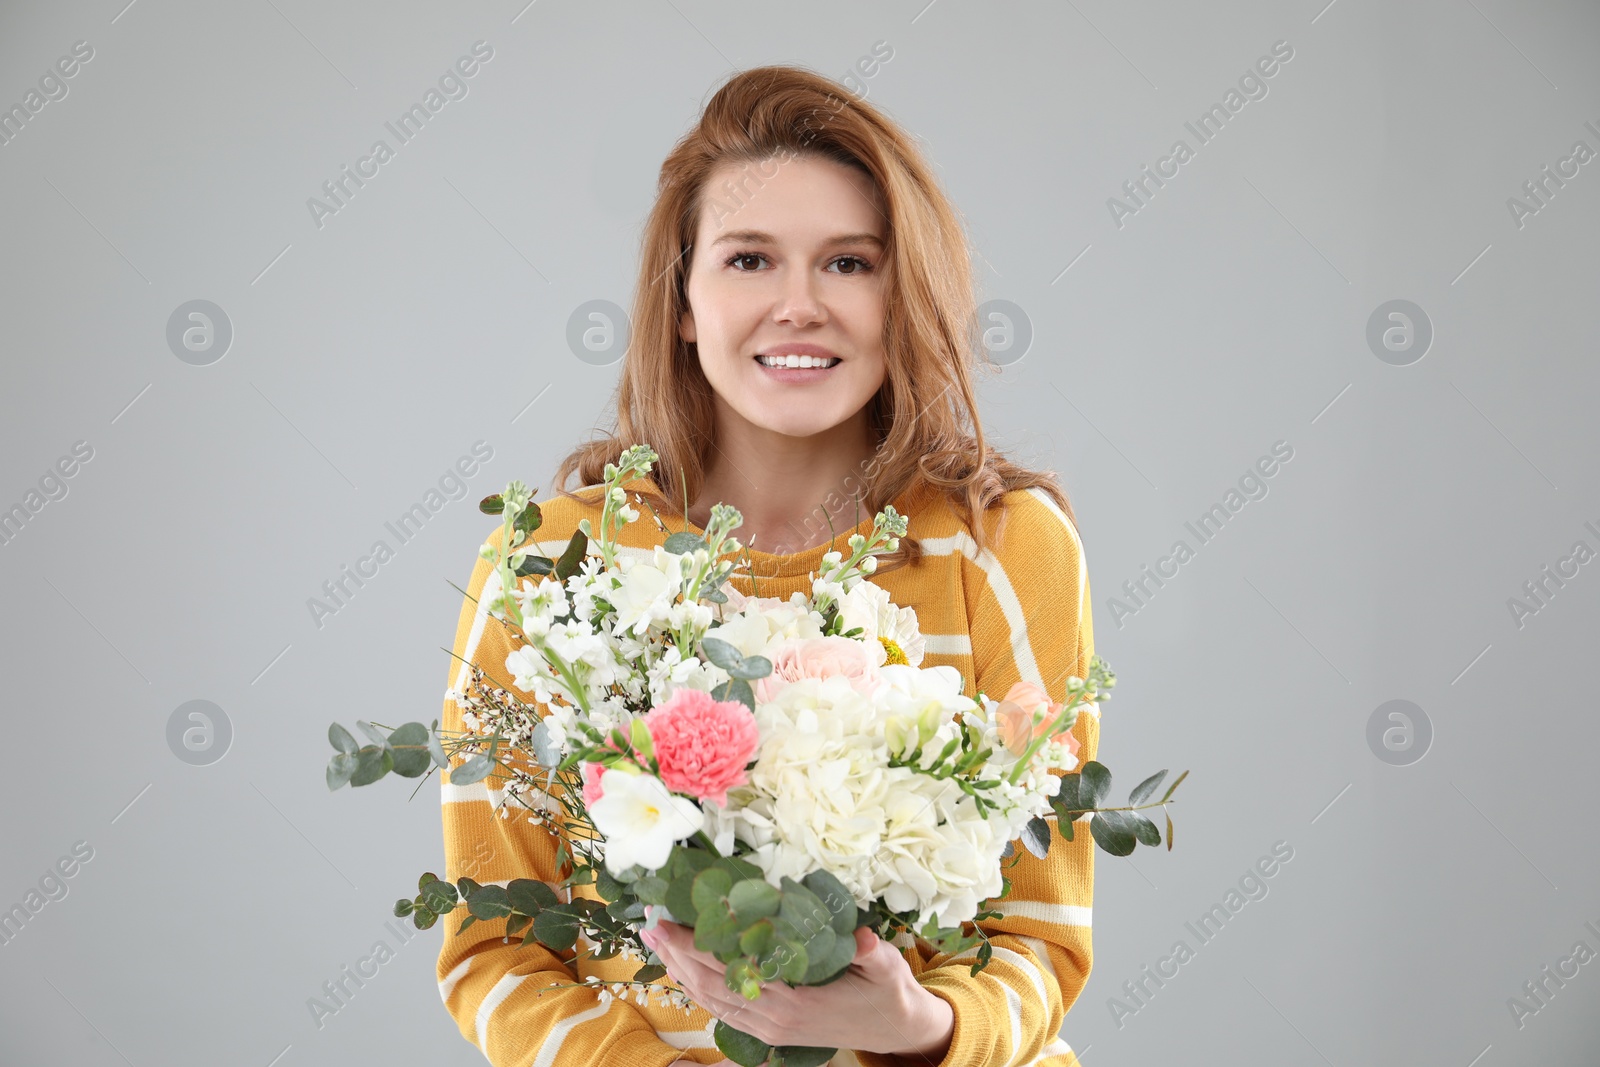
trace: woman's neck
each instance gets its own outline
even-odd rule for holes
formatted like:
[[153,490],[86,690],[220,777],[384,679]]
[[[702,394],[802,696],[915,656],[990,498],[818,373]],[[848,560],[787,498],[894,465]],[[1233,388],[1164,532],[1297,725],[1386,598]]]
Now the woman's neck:
[[870,517],[856,499],[865,495],[877,447],[864,416],[811,438],[794,438],[753,427],[720,433],[711,454],[704,485],[689,507],[689,520],[704,529],[713,503],[724,503],[739,509],[744,521],[733,535],[753,550],[789,555],[826,543],[836,533],[850,530],[862,519]]

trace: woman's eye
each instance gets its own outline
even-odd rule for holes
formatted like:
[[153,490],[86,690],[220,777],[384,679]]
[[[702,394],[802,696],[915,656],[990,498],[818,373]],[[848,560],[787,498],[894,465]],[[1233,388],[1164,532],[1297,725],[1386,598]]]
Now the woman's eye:
[[871,264],[860,257],[851,255],[842,256],[833,261],[835,263],[843,263],[848,262],[856,265],[850,271],[841,271],[840,273],[848,275],[867,272],[872,269]]
[[[731,266],[750,260],[762,260],[766,258],[759,253],[747,252],[740,252],[733,255],[728,259],[727,264]],[[740,272],[751,272],[741,267],[739,267]]]

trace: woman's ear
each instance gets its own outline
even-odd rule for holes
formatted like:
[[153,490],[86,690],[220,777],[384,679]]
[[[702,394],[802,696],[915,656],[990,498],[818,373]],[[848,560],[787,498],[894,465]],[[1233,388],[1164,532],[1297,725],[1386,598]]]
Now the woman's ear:
[[696,339],[695,325],[692,310],[686,309],[680,317],[679,324],[680,339],[687,343],[694,343]]

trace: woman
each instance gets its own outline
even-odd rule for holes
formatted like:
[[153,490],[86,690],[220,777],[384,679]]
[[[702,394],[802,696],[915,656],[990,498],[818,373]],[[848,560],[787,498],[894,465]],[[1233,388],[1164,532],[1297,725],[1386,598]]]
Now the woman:
[[[650,443],[661,457],[653,473],[629,484],[656,512],[624,528],[620,543],[643,552],[684,526],[702,532],[713,502],[729,502],[745,516],[737,535],[752,551],[731,585],[739,594],[784,597],[801,589],[834,541],[867,530],[886,502],[909,517],[909,533],[873,577],[899,604],[916,608],[924,643],[904,655],[960,669],[968,689],[998,696],[1024,680],[1062,701],[1069,675],[1086,676],[1093,649],[1088,580],[1070,506],[1051,475],[1019,468],[985,446],[972,387],[974,316],[970,261],[958,221],[910,138],[875,109],[820,75],[770,66],[734,75],[664,163],[642,250],[631,345],[621,370],[615,434],[583,445],[562,463],[535,538],[546,553],[558,553],[584,517],[598,530],[601,470],[630,443]],[[983,923],[993,942],[992,962],[973,977],[971,952],[952,958],[917,938],[888,943],[862,929],[850,975],[827,986],[795,989],[775,981],[752,1003],[725,989],[715,959],[694,949],[691,930],[663,922],[653,944],[691,1008],[630,989],[619,999],[582,981],[625,982],[639,959],[592,960],[581,950],[571,966],[538,945],[504,941],[501,922],[479,922],[462,934],[447,920],[438,969],[442,998],[464,1032],[494,1064],[639,1065],[724,1062],[708,1032],[718,1016],[770,1043],[840,1047],[835,1063],[986,1066],[1077,1063],[1057,1032],[1090,973],[1091,835],[1057,835],[1044,861],[1019,848],[1001,918]],[[493,783],[443,787],[447,878],[560,880],[556,838],[524,810],[500,809]],[[474,609],[498,592],[498,577],[479,559],[460,616],[454,652],[527,701],[503,668],[515,638]],[[1079,716],[1080,761],[1096,757],[1098,711]],[[461,730],[461,711],[447,698],[443,728]],[[563,489],[575,471],[584,489]]]

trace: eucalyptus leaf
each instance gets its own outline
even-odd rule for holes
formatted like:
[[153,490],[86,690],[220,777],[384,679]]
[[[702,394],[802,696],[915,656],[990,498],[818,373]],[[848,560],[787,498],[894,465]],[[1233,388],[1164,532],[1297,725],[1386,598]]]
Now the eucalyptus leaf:
[[747,926],[759,920],[766,919],[778,913],[782,900],[782,893],[763,879],[752,879],[735,883],[727,894],[728,905],[741,925]]
[[507,916],[504,934],[506,938],[516,937],[528,930],[534,921],[533,916],[526,914],[514,914]]
[[1132,830],[1139,843],[1151,847],[1159,846],[1161,842],[1161,833],[1155,824],[1147,817],[1139,812],[1129,812],[1124,813],[1128,819]]
[[733,644],[715,637],[707,636],[702,639],[702,648],[710,662],[731,674],[744,663],[745,657]]
[[389,737],[395,774],[416,779],[426,774],[431,763],[427,745],[430,734],[429,729],[419,722],[410,722],[396,729]]
[[515,568],[513,572],[515,576],[522,577],[531,575],[538,576],[548,575],[552,573],[556,562],[542,555],[531,554],[526,556],[521,564]]
[[454,909],[459,896],[456,887],[448,881],[434,880],[423,887],[420,894],[422,906],[431,911],[442,913]]
[[328,730],[328,737],[331,744],[338,752],[346,754],[354,754],[360,747],[353,736],[341,725],[337,723],[331,723]]
[[770,660],[761,656],[750,656],[745,658],[735,667],[727,670],[733,678],[749,681],[769,676],[773,668]]
[[470,784],[481,781],[492,772],[496,764],[487,755],[479,754],[469,758],[460,766],[450,771],[450,784],[455,785]]
[[1165,777],[1167,773],[1167,769],[1162,769],[1138,784],[1129,795],[1129,805],[1138,805],[1144,802],[1154,791]]
[[336,790],[349,782],[358,765],[358,759],[354,754],[340,752],[331,757],[325,773],[326,784],[330,790]]
[[533,879],[512,879],[505,888],[508,901],[518,912],[531,916],[535,915],[547,907],[555,906],[560,902],[557,894],[549,885],[542,881]]
[[1102,849],[1115,856],[1124,856],[1130,854],[1136,846],[1137,841],[1130,822],[1126,817],[1126,813],[1115,811],[1106,811],[1096,813],[1090,824],[1091,834]]
[[710,550],[703,538],[689,531],[680,531],[672,534],[666,538],[663,548],[668,552],[675,554],[688,554],[703,548]]
[[1026,824],[1020,837],[1023,844],[1031,854],[1037,858],[1043,859],[1047,856],[1051,838],[1050,824],[1042,818],[1034,817]]
[[384,734],[372,723],[362,720],[356,720],[356,726],[376,747],[387,748],[391,743],[388,737]]
[[1166,813],[1166,846],[1169,852],[1172,848],[1174,829],[1170,813]]
[[580,926],[578,916],[569,909],[570,905],[559,905],[542,911],[534,921],[534,932],[540,942],[553,949],[563,952],[570,951],[575,945]]
[[711,695],[715,699],[721,701],[737,701],[742,703],[753,712],[755,704],[754,693],[748,681],[736,677],[727,682],[713,688]]
[[357,766],[349,781],[352,786],[362,786],[375,781],[387,774],[393,767],[392,756],[388,749],[375,746],[363,746],[356,755]]
[[438,914],[423,908],[419,908],[412,913],[413,923],[416,928],[424,930],[431,928],[438,919]]
[[547,720],[542,719],[535,726],[530,739],[537,760],[542,767],[553,768],[561,763],[562,757],[558,746],[552,738]]
[[441,741],[437,733],[438,720],[435,720],[430,728],[427,743],[428,754],[433,763],[441,769],[447,769],[449,765],[448,758],[443,749]]
[[772,1047],[749,1034],[739,1030],[718,1018],[713,1033],[714,1041],[718,1049],[727,1057],[743,1067],[760,1067],[769,1057]]
[[666,967],[660,964],[647,964],[639,967],[631,980],[635,982],[649,983],[657,981],[668,973]]
[[1085,763],[1079,777],[1078,796],[1079,806],[1084,809],[1100,808],[1102,802],[1109,793],[1111,785],[1111,771],[1098,761],[1090,760]]
[[409,899],[402,898],[396,901],[393,912],[396,917],[404,917],[412,912],[415,908],[414,902]]
[[1161,803],[1167,802],[1175,791],[1178,786],[1187,776],[1189,770],[1185,770],[1173,781],[1162,798]]
[[507,890],[503,887],[490,885],[481,887],[478,891],[469,895],[467,902],[470,913],[478,919],[489,920],[503,917],[511,913],[512,906],[508,898]]

